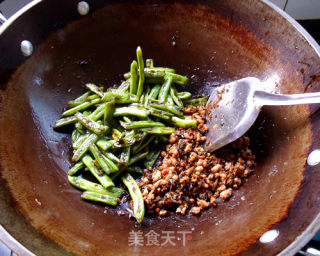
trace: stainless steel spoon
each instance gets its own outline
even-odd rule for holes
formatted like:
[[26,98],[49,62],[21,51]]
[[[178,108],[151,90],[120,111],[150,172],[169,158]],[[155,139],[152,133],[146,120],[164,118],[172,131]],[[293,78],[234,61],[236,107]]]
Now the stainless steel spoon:
[[247,77],[221,86],[214,89],[209,98],[207,104],[210,113],[207,117],[207,122],[209,129],[207,136],[207,140],[204,148],[209,152],[211,152],[222,147],[227,144],[234,141],[240,137],[252,126],[259,114],[261,107],[265,105],[279,106],[286,105],[308,104],[315,103],[320,103],[320,92],[312,93],[284,95],[269,93],[261,90],[263,84],[259,79],[252,77]]

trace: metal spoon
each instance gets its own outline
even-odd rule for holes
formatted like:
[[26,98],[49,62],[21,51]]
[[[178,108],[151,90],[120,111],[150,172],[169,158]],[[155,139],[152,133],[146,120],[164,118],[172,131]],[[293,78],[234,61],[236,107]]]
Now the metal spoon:
[[209,98],[207,104],[210,113],[207,117],[207,122],[209,129],[207,136],[207,140],[204,148],[209,152],[211,152],[222,147],[227,144],[234,141],[243,135],[253,124],[258,116],[262,106],[267,105],[279,106],[284,105],[292,105],[303,104],[320,103],[320,92],[312,93],[284,95],[269,93],[261,90],[262,86],[262,82],[258,79],[253,77],[247,77],[221,86],[214,89]]

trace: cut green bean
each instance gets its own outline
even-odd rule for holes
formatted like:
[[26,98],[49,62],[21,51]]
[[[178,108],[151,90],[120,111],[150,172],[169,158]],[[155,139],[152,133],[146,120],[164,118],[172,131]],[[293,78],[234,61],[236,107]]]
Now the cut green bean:
[[77,122],[77,118],[75,116],[72,116],[68,117],[62,118],[58,120],[57,120],[54,126],[54,129],[60,128],[60,127],[76,123]]
[[110,171],[111,173],[116,172],[119,170],[118,166],[110,159],[106,156],[104,155],[102,155],[103,158],[110,168],[111,169]]
[[79,111],[84,110],[91,106],[100,102],[100,99],[94,99],[94,100],[89,102],[85,102],[79,105],[64,112],[63,112],[62,116],[64,117],[73,115],[74,114]]
[[139,99],[143,92],[144,76],[144,64],[142,52],[140,45],[139,47],[138,45],[136,53],[137,57],[139,72],[139,79],[137,93]]
[[75,128],[72,133],[71,138],[72,143],[76,143],[75,142],[79,137],[81,135]]
[[122,126],[126,129],[137,129],[151,127],[165,127],[165,125],[164,124],[160,122],[148,121],[134,121],[130,123],[120,122]]
[[149,152],[147,151],[145,152],[141,152],[143,153],[136,154],[130,158],[128,165],[129,166],[145,158],[147,157],[145,156],[147,156]]
[[105,152],[104,155],[108,158],[114,162],[119,163],[120,163],[120,159],[116,156],[110,152]]
[[176,89],[171,87],[170,90],[170,94],[174,102],[179,108],[183,108],[183,104],[182,100],[178,97]]
[[165,135],[167,134],[171,134],[175,132],[175,128],[171,127],[157,127],[153,128],[145,128],[141,129],[141,130],[150,134],[161,134]]
[[187,119],[183,119],[176,117],[172,117],[172,119],[171,119],[173,124],[177,127],[188,128],[196,128],[197,124],[197,121],[195,120]]
[[72,156],[72,161],[76,162],[80,160],[80,159],[87,151],[90,145],[94,143],[98,140],[98,136],[95,134],[90,134],[90,136],[88,136],[74,153],[73,158]]
[[110,122],[112,118],[115,106],[115,102],[114,101],[110,101],[110,102],[105,103],[104,108],[104,125],[110,125]]
[[75,115],[79,122],[88,129],[93,132],[100,136],[101,136],[107,131],[109,127],[108,126],[100,125],[96,122],[90,119],[79,112],[78,111]]
[[98,96],[102,98],[104,96],[103,89],[100,88],[94,84],[90,83],[88,83],[87,82],[86,87],[94,93],[98,95]]
[[122,182],[124,183],[128,190],[133,201],[133,213],[138,223],[141,223],[144,217],[145,212],[144,201],[142,194],[138,185],[131,175],[127,173],[122,178]]
[[120,163],[122,168],[127,166],[129,163],[130,157],[131,147],[129,146],[130,147],[125,147],[121,154],[120,159]]
[[93,160],[89,155],[85,155],[82,159],[82,161],[94,176],[100,183],[103,187],[107,188],[111,186],[114,186],[114,184],[110,178],[105,174],[101,175],[101,176],[98,174],[99,172],[95,165],[94,164]]
[[111,148],[114,142],[115,141],[111,140],[107,141],[103,139],[99,139],[96,143],[98,147],[105,151],[106,151]]
[[144,165],[146,168],[153,167],[153,166],[158,158],[160,154],[161,150],[162,149],[154,149],[156,150],[152,150],[148,155],[144,161]]
[[78,149],[82,144],[90,135],[89,133],[81,135],[80,135],[77,140],[73,143],[73,147],[74,149]]
[[76,163],[70,170],[69,168],[68,175],[75,175],[77,172],[85,167],[83,163],[81,162]]
[[150,94],[148,95],[148,99],[157,99],[158,96],[162,86],[158,84],[159,85],[155,85],[151,90]]
[[166,75],[165,80],[164,84],[163,84],[158,96],[160,104],[161,103],[165,103],[167,99],[168,94],[170,90],[171,85],[173,80],[173,77],[171,76],[167,76]]
[[132,174],[143,174],[143,170],[139,167],[135,166],[136,167],[128,167],[124,170]]
[[129,115],[140,117],[147,117],[149,115],[149,111],[145,109],[140,107],[135,107],[131,106],[129,107],[125,107],[115,108],[114,115],[115,117],[120,116],[125,116]]
[[153,59],[146,59],[146,68],[153,68],[154,66]]
[[75,107],[83,103],[84,101],[85,103],[85,101],[90,94],[90,91],[89,91],[85,93],[79,97],[73,100],[68,102],[68,107],[71,108]]
[[127,92],[130,86],[130,81],[128,80],[124,81],[123,81],[120,86],[116,89],[116,91]]
[[168,94],[167,99],[167,101],[166,102],[171,105],[174,105],[175,104],[170,94]]
[[167,73],[167,75],[171,76],[173,78],[173,82],[181,85],[185,85],[187,84],[189,80],[188,77],[177,74],[171,73]]
[[190,92],[178,92],[177,94],[180,99],[183,100],[190,98],[192,95]]
[[101,194],[108,195],[108,196],[116,198],[121,196],[123,192],[123,190],[119,188],[119,190],[112,192],[111,188],[113,188],[114,187],[106,188],[105,188],[101,185],[90,181],[80,177],[72,176],[68,176],[68,179],[71,184],[76,187],[83,190],[100,193]]
[[192,99],[188,99],[183,101],[185,105],[196,105],[194,106],[205,104],[207,102],[208,98],[207,96],[205,97],[196,98]]
[[139,100],[139,98],[135,95],[126,92],[122,92],[118,91],[120,92],[106,92],[101,100],[103,102],[114,101],[117,103],[129,103],[138,102]]
[[93,144],[89,146],[89,149],[92,154],[99,165],[106,174],[110,174],[111,173],[111,169],[109,165],[107,163],[103,157],[102,153],[99,150],[96,146],[96,145]]
[[116,198],[108,196],[109,195],[102,194],[95,192],[87,191],[82,193],[81,198],[88,200],[100,202],[113,206],[116,206],[118,204],[118,200]]
[[148,145],[155,139],[155,137],[153,134],[146,142],[140,145],[141,146],[137,148],[135,152],[135,154],[140,152],[141,151],[145,148],[149,146]]
[[131,63],[130,70],[130,76],[131,74],[130,81],[130,93],[133,94],[137,94],[138,84],[138,65],[136,61],[134,61]]
[[175,106],[168,104],[162,104],[158,102],[160,101],[150,100],[149,101],[149,106],[154,108],[169,112],[170,112],[180,117],[183,117],[183,113],[180,112],[179,109],[178,110]]

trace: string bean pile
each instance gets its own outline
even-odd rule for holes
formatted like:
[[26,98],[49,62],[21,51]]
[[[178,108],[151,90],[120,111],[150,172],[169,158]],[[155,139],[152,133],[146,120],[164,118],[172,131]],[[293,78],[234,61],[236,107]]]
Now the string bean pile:
[[[68,180],[74,186],[84,191],[81,197],[88,200],[101,202],[113,206],[118,204],[123,193],[123,189],[115,186],[115,181],[118,177],[127,188],[133,201],[133,213],[139,224],[143,219],[145,211],[143,198],[138,185],[131,175],[137,173],[143,173],[141,167],[153,167],[161,151],[162,146],[166,143],[170,134],[175,132],[176,126],[185,128],[196,127],[197,123],[195,120],[185,119],[182,110],[185,105],[189,104],[205,102],[207,98],[190,99],[192,95],[188,92],[177,92],[175,84],[184,85],[188,82],[188,78],[175,73],[175,69],[154,66],[152,59],[147,59],[144,64],[141,48],[137,47],[137,59],[130,64],[130,72],[124,74],[125,81],[117,88],[110,88],[106,91],[102,88],[90,83],[86,84],[88,91],[79,97],[69,102],[67,110],[62,113],[62,118],[57,121],[54,127],[56,129],[69,125],[75,125],[71,136],[72,144],[74,150],[72,160],[75,164],[68,172]],[[95,183],[83,178],[81,174],[82,169],[90,171],[95,178]]]

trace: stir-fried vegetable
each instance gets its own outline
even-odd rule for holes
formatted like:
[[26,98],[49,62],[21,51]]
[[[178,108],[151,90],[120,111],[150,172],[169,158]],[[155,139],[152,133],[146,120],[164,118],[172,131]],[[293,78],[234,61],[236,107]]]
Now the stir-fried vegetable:
[[[105,203],[114,206],[119,203],[123,190],[115,186],[116,180],[121,180],[128,189],[133,201],[133,213],[139,224],[143,219],[145,210],[143,198],[139,187],[130,173],[135,175],[144,173],[140,166],[147,168],[153,167],[160,154],[161,150],[169,135],[175,132],[176,127],[190,128],[196,126],[196,121],[185,119],[182,109],[186,105],[199,104],[205,102],[207,98],[200,98],[192,99],[190,92],[177,92],[176,84],[186,85],[188,78],[175,73],[175,69],[163,67],[154,67],[153,59],[148,59],[144,62],[141,48],[139,46],[136,51],[137,59],[130,64],[130,71],[124,75],[126,80],[118,87],[106,90],[92,83],[86,84],[88,91],[68,103],[68,109],[62,114],[62,118],[57,121],[54,128],[58,129],[65,126],[74,125],[75,128],[72,133],[72,142],[74,153],[72,160],[75,164],[68,172],[68,180],[74,186],[85,191],[82,195],[83,199]],[[95,177],[96,182],[89,181],[81,177],[81,172],[86,169]]]

